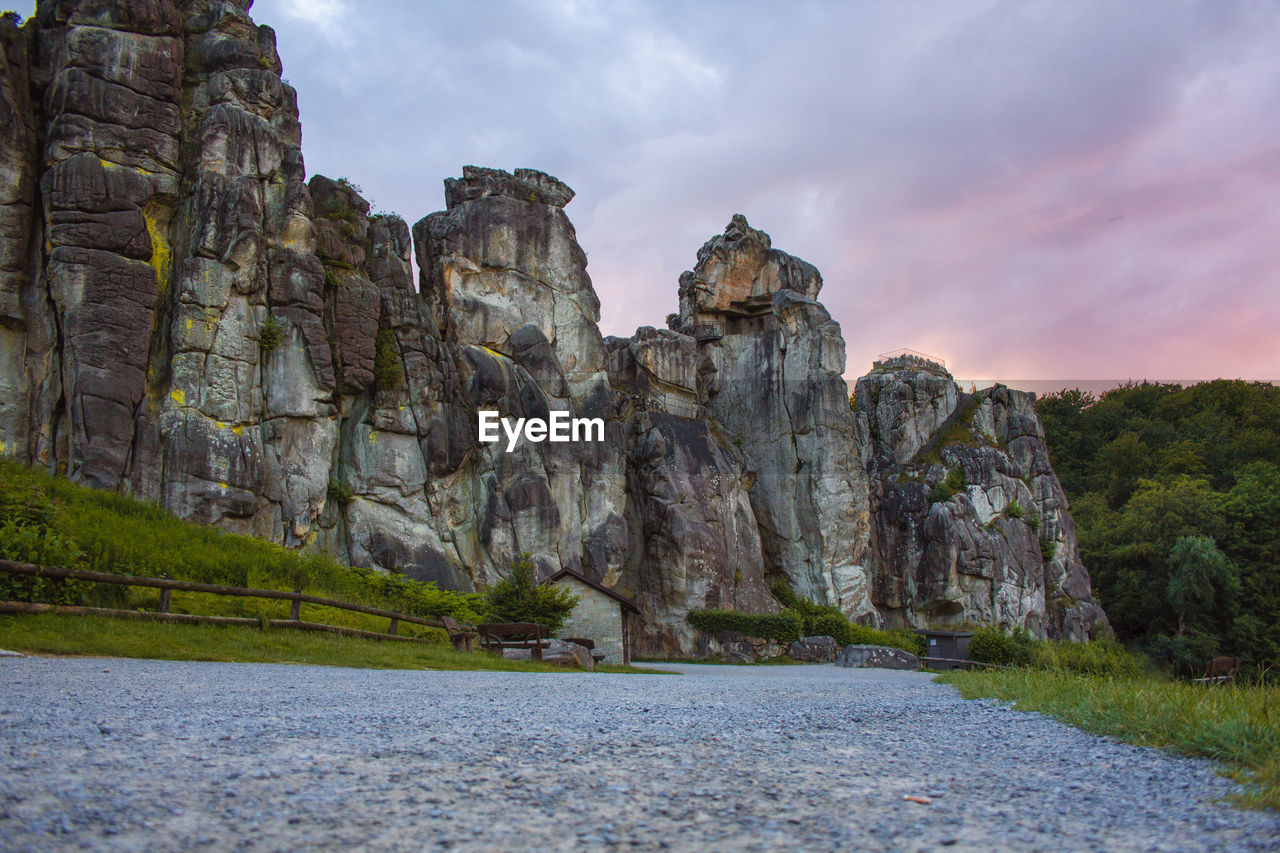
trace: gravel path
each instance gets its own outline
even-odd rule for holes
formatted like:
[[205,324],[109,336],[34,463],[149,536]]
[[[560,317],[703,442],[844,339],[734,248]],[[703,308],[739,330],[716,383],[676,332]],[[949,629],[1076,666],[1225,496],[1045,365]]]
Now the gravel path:
[[[0,659],[0,848],[8,850],[332,849],[353,847],[396,850],[756,849],[1205,850],[1280,849],[1280,816],[1238,810],[1214,801],[1233,787],[1210,764],[1116,743],[985,702],[965,702],[923,674],[813,666],[773,667],[680,666],[681,676],[371,671],[317,667],[29,657]],[[904,794],[932,797],[928,806],[904,801]]]

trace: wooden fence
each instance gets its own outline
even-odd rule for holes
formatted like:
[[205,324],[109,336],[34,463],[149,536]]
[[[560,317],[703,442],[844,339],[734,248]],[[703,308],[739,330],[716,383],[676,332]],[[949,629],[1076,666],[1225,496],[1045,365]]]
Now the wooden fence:
[[[169,613],[171,594],[173,590],[232,596],[292,601],[290,619],[266,620],[270,627],[317,631],[367,638],[422,642],[427,640],[397,635],[398,625],[402,622],[444,629],[443,622],[374,607],[310,595],[301,592],[258,589],[56,567],[0,560],[0,572],[44,578],[71,579],[126,586],[159,588],[160,592],[158,607],[155,612],[10,601],[0,601],[0,613],[36,613],[53,612],[72,615],[93,615],[199,624],[257,626],[264,624],[258,619]],[[390,619],[388,632],[382,633],[301,620],[301,607],[303,603],[340,609]]]

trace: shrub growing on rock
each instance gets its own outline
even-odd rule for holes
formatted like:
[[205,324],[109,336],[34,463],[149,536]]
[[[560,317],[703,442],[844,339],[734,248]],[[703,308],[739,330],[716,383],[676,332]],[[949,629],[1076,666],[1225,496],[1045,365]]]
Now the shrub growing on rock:
[[331,477],[328,484],[327,492],[327,496],[336,502],[339,506],[343,507],[347,506],[353,502],[355,498],[355,493],[351,486],[346,482],[335,477]]
[[404,378],[404,373],[400,358],[396,351],[394,334],[390,329],[378,331],[375,339],[374,382],[377,389],[390,391],[398,389],[402,385]]
[[930,503],[937,503],[946,501],[965,488],[967,484],[963,471],[959,465],[949,470],[945,478],[934,486],[929,497]]
[[262,353],[267,353],[276,350],[283,344],[286,328],[284,322],[268,315],[259,327],[259,347]]

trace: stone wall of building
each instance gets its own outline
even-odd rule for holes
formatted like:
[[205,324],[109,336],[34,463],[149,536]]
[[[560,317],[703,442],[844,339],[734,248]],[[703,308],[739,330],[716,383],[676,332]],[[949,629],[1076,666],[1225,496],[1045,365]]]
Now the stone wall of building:
[[595,641],[595,651],[602,652],[606,655],[602,662],[609,664],[622,664],[629,661],[629,655],[624,655],[623,617],[621,605],[612,598],[571,578],[566,577],[554,582],[555,586],[565,589],[579,596],[579,602],[558,633],[560,637],[588,638]]

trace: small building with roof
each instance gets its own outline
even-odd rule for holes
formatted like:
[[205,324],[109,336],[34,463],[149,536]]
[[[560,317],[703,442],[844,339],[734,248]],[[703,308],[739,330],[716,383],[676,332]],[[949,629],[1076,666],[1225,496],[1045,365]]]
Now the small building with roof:
[[629,598],[575,571],[563,568],[545,580],[545,584],[565,589],[579,596],[579,601],[559,631],[560,636],[590,639],[595,642],[594,651],[605,654],[602,663],[630,665],[635,619],[640,613],[640,607]]

